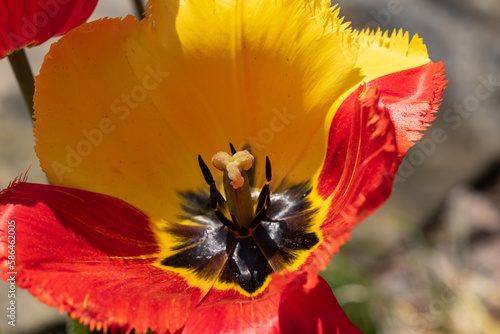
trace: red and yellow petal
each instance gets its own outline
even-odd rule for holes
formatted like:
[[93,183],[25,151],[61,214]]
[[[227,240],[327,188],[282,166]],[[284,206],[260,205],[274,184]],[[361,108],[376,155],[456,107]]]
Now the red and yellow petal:
[[[337,157],[335,161],[331,161],[326,151],[331,151],[332,138],[338,134],[340,141],[343,134],[345,124],[338,121],[350,117],[349,112],[344,110],[344,116],[337,119],[336,115],[341,108],[354,108],[355,101],[359,95],[357,91],[360,84],[365,84],[367,88],[376,87],[379,93],[379,106],[386,108],[395,127],[399,163],[408,149],[414,142],[422,137],[421,131],[425,130],[435,118],[433,114],[438,110],[446,83],[444,72],[443,63],[434,63],[429,61],[426,48],[421,39],[416,36],[409,40],[409,35],[401,31],[395,32],[389,37],[388,33],[364,31],[356,34],[356,40],[359,45],[359,50],[356,64],[347,81],[343,95],[332,105],[321,129],[316,132],[309,143],[311,149],[305,152],[300,160],[289,173],[293,175],[307,175],[323,173],[325,169],[337,169],[337,174],[342,171],[343,160]],[[334,184],[338,179],[327,181]],[[322,159],[318,168],[318,159]],[[317,153],[322,151],[323,155]]]
[[317,284],[311,289],[306,288],[307,274],[304,273],[290,280],[286,285],[280,288],[281,292],[269,295],[265,298],[257,300],[240,300],[228,303],[229,295],[212,290],[209,294],[188,318],[182,334],[213,333],[240,333],[244,332],[255,333],[281,334],[304,333],[335,333],[356,334],[362,332],[351,323],[338,303],[327,283],[320,277]]
[[98,0],[45,1],[37,0],[18,0],[14,1],[0,1],[0,59],[14,51],[29,45],[38,45],[55,36],[61,35],[74,28],[86,21],[96,7]]
[[355,100],[346,100],[341,106],[335,116],[330,133],[327,152],[324,166],[317,180],[317,187],[318,193],[329,207],[324,220],[320,228],[324,240],[306,261],[305,267],[312,265],[323,270],[329,262],[331,257],[348,238],[353,227],[384,202],[391,193],[393,181],[399,164],[395,131],[388,110],[379,104],[380,94],[376,87],[367,88],[363,85],[358,88]]
[[[323,166],[318,175],[316,188],[322,199],[316,201],[318,206],[328,206],[330,211],[322,216],[326,218],[319,229],[324,237],[324,241],[307,261],[305,267],[313,263],[322,268],[326,266],[330,258],[349,237],[351,229],[379,206],[389,197],[397,168],[409,148],[422,137],[421,131],[425,130],[434,118],[433,114],[440,105],[442,94],[446,84],[443,63],[435,63],[428,61],[425,46],[417,36],[408,42],[408,35],[400,32],[388,38],[388,35],[364,33],[359,35],[366,38],[361,44],[359,57],[357,63],[361,67],[350,76],[354,83],[358,80],[371,79],[362,85],[366,91],[366,95],[360,94],[360,88],[346,94],[333,105],[325,126],[329,135],[327,140],[319,131],[312,139],[317,147],[327,147]],[[310,166],[310,155],[306,155],[303,162],[295,167],[294,173],[299,173]],[[379,61],[382,55],[391,62]],[[363,109],[369,114],[363,121]],[[324,254],[317,259],[317,254]],[[379,64],[371,66],[371,62]]]
[[388,108],[396,129],[396,136],[400,159],[402,159],[408,148],[412,146],[414,142],[422,137],[421,131],[425,130],[434,119],[433,113],[437,111],[441,101],[442,94],[446,84],[443,66],[442,62],[434,63],[429,60],[426,47],[421,38],[416,35],[410,40],[408,32],[395,31],[389,36],[388,32],[364,30],[356,33],[355,39],[359,44],[359,50],[355,68],[348,80],[349,84],[343,95],[333,104],[326,121],[326,128],[329,129],[332,120],[340,105],[349,99],[353,101],[356,97],[355,91],[361,83],[366,83],[368,88],[375,84],[380,92],[380,103]]
[[[159,250],[152,231],[149,227],[151,219],[139,210],[116,198],[74,189],[20,182],[0,192],[0,267],[2,279],[6,279],[14,275],[18,286],[26,289],[41,301],[62,311],[67,311],[72,318],[78,319],[92,329],[121,329],[129,333],[133,327],[139,332],[146,332],[148,328],[160,333],[174,332],[183,326],[189,314],[202,298],[201,291],[188,285],[185,280],[175,273],[159,269],[153,265]],[[12,244],[8,226],[15,226],[15,247],[8,247]],[[10,248],[15,250],[15,264],[8,257]]]

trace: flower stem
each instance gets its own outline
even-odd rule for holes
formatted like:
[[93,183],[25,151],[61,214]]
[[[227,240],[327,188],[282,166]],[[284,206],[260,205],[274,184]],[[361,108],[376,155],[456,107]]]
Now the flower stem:
[[145,18],[144,11],[145,13],[145,9],[142,0],[133,0],[134,5],[136,13],[136,16],[140,19],[141,19]]
[[30,114],[33,120],[33,107],[34,85],[34,78],[29,64],[25,53],[24,49],[23,49],[12,52],[8,57],[9,61],[14,72]]

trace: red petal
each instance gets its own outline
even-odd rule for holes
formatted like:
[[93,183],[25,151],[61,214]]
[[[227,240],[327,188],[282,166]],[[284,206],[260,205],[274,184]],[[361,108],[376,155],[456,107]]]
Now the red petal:
[[[78,26],[84,23],[90,16],[93,12],[97,4],[98,0],[76,0],[73,8],[64,25],[58,31],[55,36],[59,36],[64,34]],[[38,42],[37,45],[41,43],[43,42]]]
[[341,105],[334,118],[331,127],[325,164],[318,180],[318,193],[325,198],[333,196],[327,219],[321,227],[325,240],[312,254],[320,255],[318,268],[325,268],[331,257],[345,241],[349,236],[350,230],[360,221],[372,212],[386,200],[391,193],[393,181],[399,164],[397,154],[395,131],[388,111],[379,102],[380,93],[373,87],[363,93],[364,87],[362,86],[355,92],[357,100],[348,99]]
[[326,267],[331,257],[349,237],[352,228],[384,202],[391,193],[393,182],[397,168],[413,141],[421,139],[422,135],[419,131],[425,130],[434,118],[433,114],[440,105],[443,90],[445,87],[443,63],[431,63],[388,75],[373,80],[366,84],[366,95],[360,98],[361,88],[354,92],[343,102],[332,121],[325,163],[318,180],[318,193],[324,198],[333,197],[327,220],[323,223],[322,228],[325,239],[304,266],[312,265],[321,269]]
[[[18,272],[15,276],[18,286],[26,289],[44,303],[68,312],[72,318],[79,318],[91,327],[130,330],[134,327],[140,332],[145,332],[149,328],[160,333],[177,330],[182,327],[189,314],[201,298],[200,290],[187,285],[184,279],[176,274],[153,266],[158,248],[149,225],[149,218],[142,212],[120,200],[109,196],[69,188],[23,183],[17,183],[0,193],[0,269],[4,280],[11,276],[10,272]],[[11,226],[15,226],[15,266],[11,269],[8,259]]]
[[[336,300],[329,286],[323,279],[319,278],[318,283],[313,289],[305,290],[308,273],[303,273],[290,282],[280,293],[270,295],[266,298],[257,301],[237,302],[227,302],[227,294],[213,289],[207,299],[190,315],[182,334],[215,333],[256,333],[277,334],[300,333],[335,333],[356,334],[362,332],[351,323]],[[208,302],[209,299],[216,302]]]
[[62,34],[72,29],[86,21],[97,5],[97,0],[68,0],[64,1],[52,0],[18,0],[14,1],[0,1],[0,58],[4,57],[11,52],[31,44],[39,45],[54,36]]
[[[398,155],[401,161],[403,159],[408,149],[413,146],[415,141],[420,140],[424,135],[420,132],[425,130],[436,117],[432,115],[440,107],[443,91],[446,84],[444,72],[444,63],[440,62],[436,63],[430,62],[421,66],[403,71],[390,74],[371,81],[366,84],[367,90],[371,87],[377,87],[380,93],[380,105],[386,107],[395,126],[398,151]],[[357,95],[351,94],[348,99],[355,100]]]

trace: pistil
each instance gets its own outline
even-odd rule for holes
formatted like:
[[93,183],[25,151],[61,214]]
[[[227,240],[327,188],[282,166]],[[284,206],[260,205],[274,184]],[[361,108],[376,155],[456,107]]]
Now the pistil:
[[255,215],[250,186],[247,175],[245,171],[250,169],[254,163],[254,158],[247,150],[237,152],[232,156],[224,152],[219,152],[212,157],[212,162],[215,167],[223,172],[223,183],[227,205],[231,216],[237,225],[246,228],[250,226]]
[[[204,178],[210,189],[210,203],[215,214],[221,223],[234,232],[240,237],[248,237],[266,216],[271,203],[271,197],[269,185],[272,176],[271,169],[271,165],[268,157],[266,157],[266,171],[265,169],[266,182],[261,191],[255,203],[253,202],[248,177],[245,171],[249,170],[253,166],[254,158],[247,150],[236,152],[232,143],[230,145],[232,156],[224,152],[220,152],[214,155],[212,162],[215,167],[223,172],[223,182],[225,199],[217,188],[214,180],[212,174],[200,155],[198,157],[198,162]],[[228,212],[230,217],[225,216]]]

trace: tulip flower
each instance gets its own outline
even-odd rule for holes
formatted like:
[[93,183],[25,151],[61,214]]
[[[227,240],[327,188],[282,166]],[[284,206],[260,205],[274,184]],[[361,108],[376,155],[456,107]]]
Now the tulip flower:
[[[5,280],[15,270],[17,283],[46,304],[56,307],[93,329],[109,332],[198,333],[360,333],[341,310],[327,283],[318,274],[350,236],[351,230],[389,197],[398,166],[407,151],[434,119],[444,88],[443,64],[431,62],[421,38],[401,32],[353,31],[328,0],[205,0],[171,1],[150,0],[145,19],[105,19],[81,25],[52,46],[37,79],[35,95],[37,154],[52,185],[30,184],[22,177],[0,193],[0,266]],[[9,230],[15,230],[15,264],[9,264]]]

